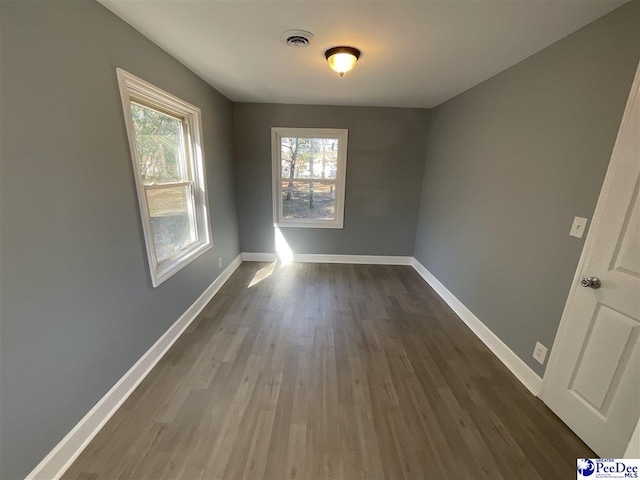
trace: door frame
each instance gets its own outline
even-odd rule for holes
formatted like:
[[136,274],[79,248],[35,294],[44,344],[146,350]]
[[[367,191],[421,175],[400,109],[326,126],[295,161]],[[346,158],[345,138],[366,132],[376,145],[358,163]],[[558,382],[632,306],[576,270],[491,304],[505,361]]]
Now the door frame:
[[[579,282],[583,275],[587,259],[593,250],[594,236],[592,232],[597,230],[601,222],[605,204],[611,190],[615,173],[621,162],[621,134],[629,121],[631,106],[635,99],[640,93],[640,63],[636,69],[634,78],[626,104],[607,170],[592,219],[586,235],[586,238],[565,305],[552,347],[550,358],[543,378],[541,390],[539,396],[546,404],[545,397],[550,377],[549,373],[554,368],[558,354],[557,347],[566,329],[571,309],[575,300],[576,293],[580,287]],[[640,419],[636,430],[640,427]]]

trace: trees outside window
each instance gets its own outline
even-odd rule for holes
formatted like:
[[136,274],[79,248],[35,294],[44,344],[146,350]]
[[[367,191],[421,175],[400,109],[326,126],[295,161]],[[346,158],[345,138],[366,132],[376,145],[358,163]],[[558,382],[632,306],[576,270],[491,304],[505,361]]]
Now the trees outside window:
[[346,170],[347,130],[324,129],[272,128],[274,211],[274,223],[279,226],[290,226],[312,228],[343,228],[345,174]]
[[202,130],[200,109],[118,68],[117,72],[129,142],[148,259],[153,286],[157,286],[196,258],[212,245],[208,214],[208,207],[202,146]]

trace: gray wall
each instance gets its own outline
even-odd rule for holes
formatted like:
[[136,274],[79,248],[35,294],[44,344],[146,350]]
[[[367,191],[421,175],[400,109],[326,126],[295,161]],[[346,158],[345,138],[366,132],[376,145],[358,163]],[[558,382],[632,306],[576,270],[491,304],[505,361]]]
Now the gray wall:
[[639,3],[626,5],[507,70],[436,108],[432,113],[415,255],[439,280],[519,356],[540,375],[545,369],[531,357],[536,340],[551,348],[584,241],[568,235],[574,216],[592,217],[640,54]]
[[349,130],[344,229],[318,229],[280,228],[293,253],[387,255],[411,256],[413,252],[426,146],[426,134],[429,110],[419,109],[259,104],[235,103],[234,108],[234,131],[241,248],[243,252],[274,252],[274,234],[272,208],[271,151],[271,127],[289,127],[340,128]]
[[[0,479],[23,478],[170,326],[221,272],[217,260],[221,255],[225,267],[239,252],[232,147],[232,103],[97,2],[14,2],[0,1],[2,59],[1,84],[1,264]],[[156,289],[151,287],[127,139],[114,68],[121,67],[200,107],[202,111],[214,247]]]

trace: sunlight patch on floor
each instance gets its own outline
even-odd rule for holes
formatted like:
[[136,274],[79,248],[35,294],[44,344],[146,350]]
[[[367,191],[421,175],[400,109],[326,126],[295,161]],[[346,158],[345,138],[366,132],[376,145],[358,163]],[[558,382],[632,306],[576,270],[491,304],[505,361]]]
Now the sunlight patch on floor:
[[275,268],[276,262],[273,262],[257,271],[254,276],[247,288],[250,288],[255,285],[259,283],[263,280],[269,277],[273,272]]

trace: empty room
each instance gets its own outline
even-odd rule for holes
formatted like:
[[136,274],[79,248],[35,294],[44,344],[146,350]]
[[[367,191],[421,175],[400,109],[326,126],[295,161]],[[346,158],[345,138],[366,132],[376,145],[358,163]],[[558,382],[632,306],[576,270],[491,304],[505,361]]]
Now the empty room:
[[206,479],[557,479],[640,478],[640,0],[245,1],[241,0],[0,0],[0,480]]

